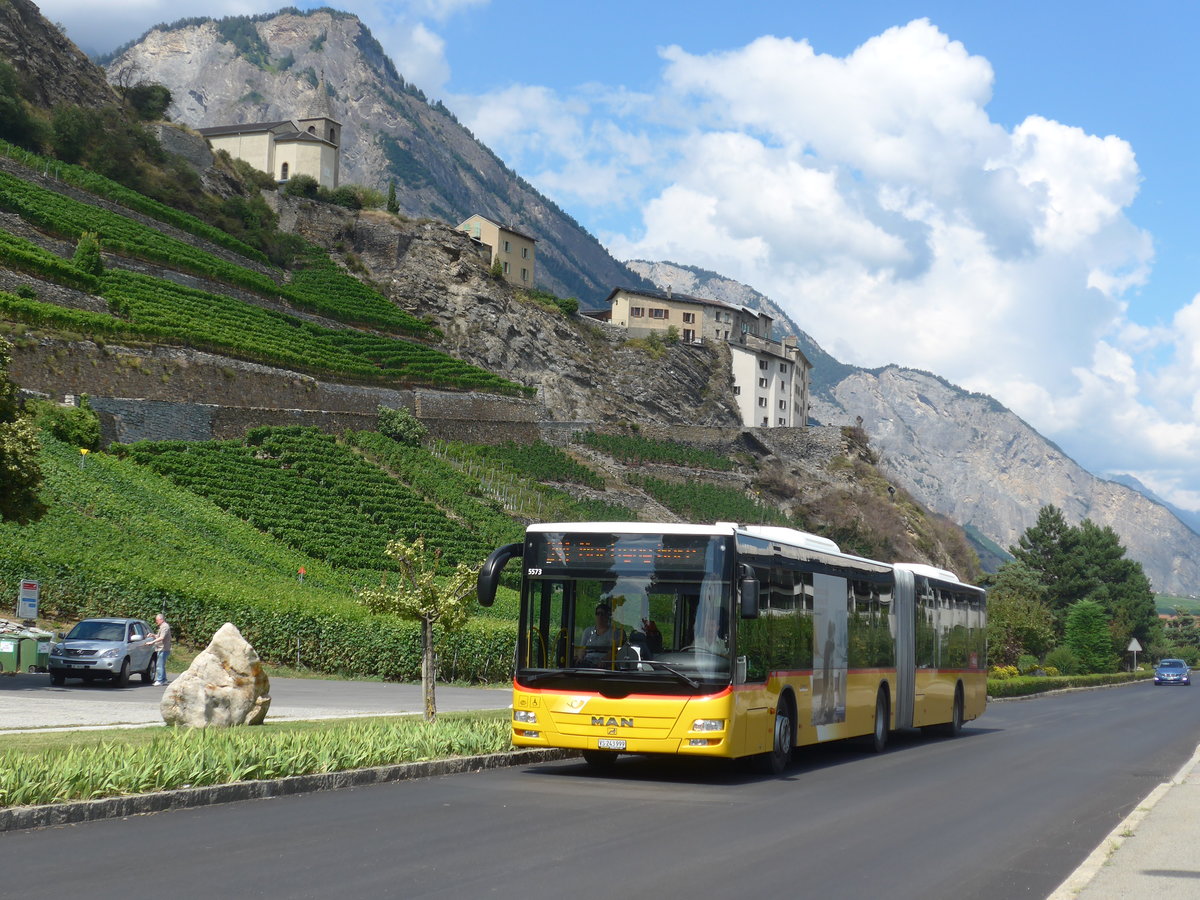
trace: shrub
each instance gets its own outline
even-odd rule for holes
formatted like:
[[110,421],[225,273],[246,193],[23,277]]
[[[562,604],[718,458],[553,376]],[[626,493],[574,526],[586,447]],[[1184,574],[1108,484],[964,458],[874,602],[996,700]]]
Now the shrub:
[[1031,674],[1041,667],[1037,658],[1029,654],[1021,654],[1017,661],[1016,666],[1020,673],[1024,675]]
[[1046,669],[1053,668],[1065,675],[1071,675],[1080,674],[1079,662],[1073,651],[1068,646],[1061,646],[1047,653],[1045,659]]
[[290,177],[283,190],[286,196],[301,197],[312,199],[317,199],[320,187],[316,179],[311,176],[301,174]]
[[85,396],[81,400],[79,405],[74,407],[64,407],[48,401],[31,401],[29,405],[34,411],[34,422],[36,426],[50,434],[57,439],[74,448],[99,449],[101,432],[99,419]]
[[504,280],[504,273],[503,262],[498,257],[492,261],[489,271],[491,277],[497,280]]
[[1100,674],[1052,677],[1020,677],[1005,679],[988,678],[988,692],[991,697],[1016,697],[1070,688],[1093,687],[1126,683],[1146,678],[1145,674],[1135,673],[1104,673]]
[[104,272],[104,266],[100,251],[100,246],[98,235],[93,232],[85,232],[80,235],[72,261],[78,269],[92,276],[101,276]]
[[418,446],[428,433],[428,429],[406,408],[395,409],[380,405],[378,409],[378,429],[380,433],[406,446]]
[[150,82],[142,82],[129,88],[124,94],[125,98],[141,120],[148,121],[158,120],[163,118],[172,101],[171,91],[164,85]]

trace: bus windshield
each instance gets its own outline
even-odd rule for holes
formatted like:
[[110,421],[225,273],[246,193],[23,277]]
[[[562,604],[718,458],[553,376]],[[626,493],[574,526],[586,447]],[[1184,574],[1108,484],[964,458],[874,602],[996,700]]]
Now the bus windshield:
[[711,690],[715,684],[728,684],[731,670],[731,601],[728,538],[710,535],[530,533],[527,550],[516,680],[527,685],[569,689],[582,688],[621,693],[642,689],[686,693]]

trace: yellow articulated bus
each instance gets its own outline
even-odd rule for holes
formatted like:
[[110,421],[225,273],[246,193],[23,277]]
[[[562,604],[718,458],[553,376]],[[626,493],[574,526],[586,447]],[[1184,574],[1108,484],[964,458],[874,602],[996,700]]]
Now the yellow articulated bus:
[[498,548],[480,570],[479,603],[491,606],[506,562],[521,559],[520,625],[514,677],[513,741],[516,746],[578,749],[592,766],[608,765],[621,753],[737,758],[758,756],[766,772],[781,773],[797,746],[861,736],[882,751],[893,728],[929,727],[954,735],[984,711],[986,700],[986,609],[984,592],[945,570],[919,564],[889,564],[843,554],[832,541],[788,528],[732,524],[696,525],[613,522],[530,525],[524,542]]

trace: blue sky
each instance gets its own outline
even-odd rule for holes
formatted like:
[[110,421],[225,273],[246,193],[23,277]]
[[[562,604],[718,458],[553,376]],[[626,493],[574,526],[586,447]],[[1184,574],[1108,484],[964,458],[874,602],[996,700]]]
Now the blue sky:
[[[563,3],[546,0],[351,0],[330,4],[361,16],[405,76],[446,105],[505,161],[604,241],[618,258],[669,259],[713,269],[767,293],[837,358],[866,367],[897,363],[935,372],[966,388],[992,394],[1096,474],[1128,472],[1183,508],[1200,509],[1200,265],[1194,216],[1200,205],[1193,169],[1199,119],[1193,71],[1200,5],[1162,2],[840,2]],[[45,0],[41,9],[89,52],[109,50],[157,23],[184,16],[270,12],[282,5],[254,0],[127,0],[116,9],[87,0]]]

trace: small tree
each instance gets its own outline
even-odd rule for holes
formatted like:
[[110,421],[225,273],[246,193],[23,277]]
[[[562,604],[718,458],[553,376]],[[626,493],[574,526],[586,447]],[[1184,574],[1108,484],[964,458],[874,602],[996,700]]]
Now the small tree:
[[43,478],[38,459],[39,446],[35,427],[29,417],[19,410],[16,400],[16,387],[7,378],[10,356],[10,345],[0,337],[0,521],[26,522],[39,516],[44,510],[38,497]]
[[490,267],[489,274],[494,278],[498,280],[504,280],[504,272],[503,261],[496,257],[493,261]]
[[459,563],[451,574],[438,583],[437,575],[442,555],[442,550],[427,551],[424,536],[410,542],[396,540],[388,543],[385,553],[400,564],[399,583],[390,587],[385,580],[378,589],[364,590],[360,596],[367,608],[374,612],[394,615],[401,618],[418,620],[421,624],[422,650],[421,676],[426,720],[433,721],[436,717],[435,683],[436,677],[436,661],[433,642],[433,626],[440,625],[445,631],[453,631],[461,627],[467,619],[470,608],[469,598],[475,586],[475,572],[464,563]]
[[1079,662],[1080,671],[1085,674],[1116,671],[1116,662],[1112,647],[1112,641],[1104,609],[1097,601],[1080,600],[1070,606],[1067,611],[1065,630],[1065,644],[1072,651]]
[[145,121],[152,121],[163,119],[172,101],[171,91],[164,85],[157,83],[143,81],[122,92],[124,97],[137,114],[139,118]]
[[997,664],[1014,664],[1022,653],[1026,653],[1040,658],[1053,644],[1055,636],[1054,617],[1043,599],[1045,592],[1036,574],[1021,563],[1014,560],[1003,565],[993,577],[987,596],[988,620],[987,624],[989,657]]
[[386,211],[396,215],[399,211],[399,207],[396,194],[396,189],[394,180],[389,183],[389,187],[386,204]]
[[402,407],[395,409],[381,405],[377,408],[378,422],[377,428],[380,433],[402,444],[410,446],[418,446],[428,433],[427,428],[407,409]]
[[98,277],[103,275],[104,267],[101,255],[100,244],[97,233],[85,232],[80,235],[72,261],[76,268],[84,272]]

